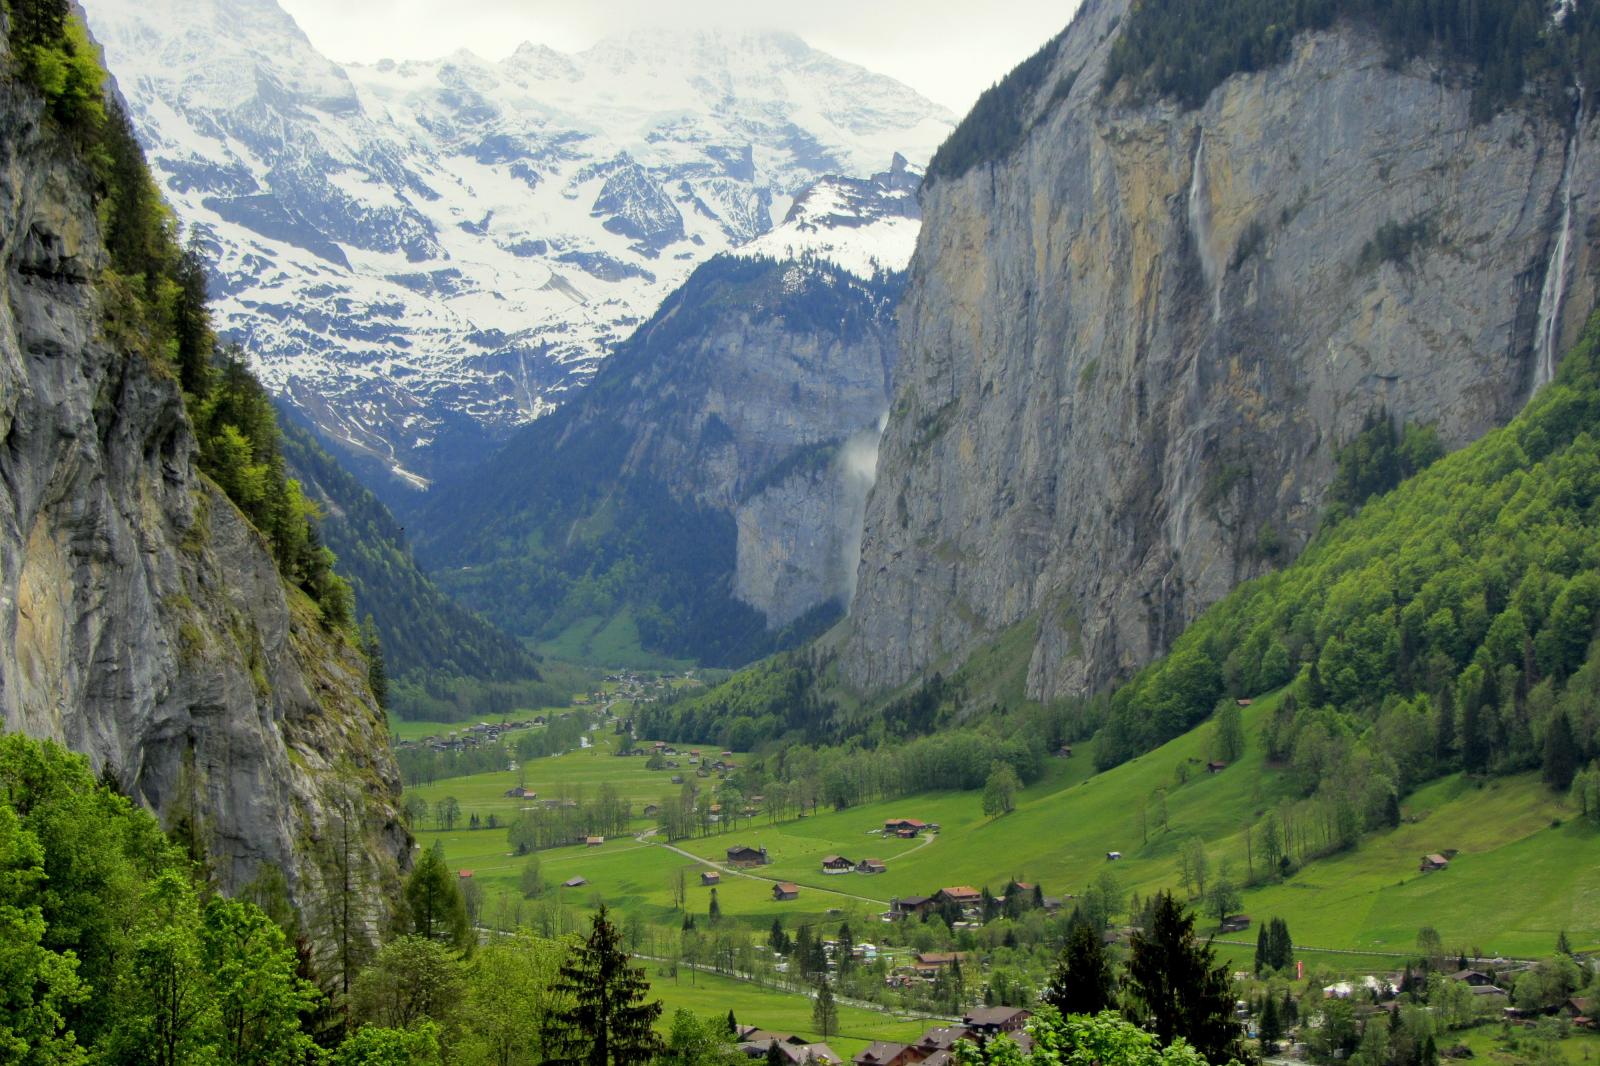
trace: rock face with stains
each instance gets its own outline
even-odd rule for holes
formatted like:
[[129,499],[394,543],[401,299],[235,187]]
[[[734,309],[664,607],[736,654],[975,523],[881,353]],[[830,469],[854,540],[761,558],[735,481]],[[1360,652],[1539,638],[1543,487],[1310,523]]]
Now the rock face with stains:
[[1128,0],[1087,0],[1026,108],[1021,146],[1000,160],[930,182],[902,323],[895,395],[867,517],[857,595],[840,657],[846,679],[862,690],[881,690],[955,664],[995,634],[1025,621],[1038,623],[1027,688],[1041,699],[1086,691],[1125,675],[1164,650],[1191,619],[1241,581],[1291,559],[1316,528],[1336,450],[1374,413],[1434,425],[1454,448],[1507,421],[1548,374],[1595,301],[1600,201],[1600,133],[1590,112],[1575,121],[1529,104],[1475,124],[1463,71],[1421,61],[1391,68],[1383,44],[1352,26],[1300,37],[1285,64],[1225,81],[1198,109],[1101,90],[1102,74]]
[[[111,292],[101,283],[105,257],[87,169],[43,116],[39,99],[14,78],[0,43],[0,124],[8,133],[0,143],[0,715],[5,729],[64,742],[117,781],[127,794],[170,821],[183,817],[197,832],[221,888],[236,892],[269,871],[282,871],[289,895],[312,931],[334,898],[335,874],[349,849],[360,925],[375,939],[410,853],[398,808],[400,785],[380,714],[367,688],[365,662],[347,640],[324,629],[310,600],[284,587],[263,537],[196,467],[196,443],[177,384],[166,371],[118,341],[108,323]],[[355,848],[337,849],[348,823]]]

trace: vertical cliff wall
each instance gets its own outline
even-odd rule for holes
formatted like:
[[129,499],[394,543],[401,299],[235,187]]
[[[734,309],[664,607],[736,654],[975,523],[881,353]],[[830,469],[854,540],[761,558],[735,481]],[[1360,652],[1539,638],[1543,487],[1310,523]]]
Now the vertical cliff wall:
[[195,439],[176,383],[167,371],[118,343],[114,294],[100,283],[105,258],[89,172],[0,54],[0,302],[0,714],[5,728],[65,742],[115,778],[130,796],[168,817],[181,813],[195,824],[215,876],[225,890],[239,890],[271,868],[283,871],[292,900],[312,928],[333,894],[333,825],[347,818],[360,825],[356,880],[365,898],[359,912],[374,933],[410,848],[398,811],[400,786],[380,713],[367,690],[364,660],[342,637],[324,630],[309,599],[285,589],[263,538],[195,466]]
[[845,677],[860,689],[883,689],[956,662],[999,630],[1031,616],[1039,621],[1028,686],[1039,698],[1084,691],[1125,673],[1165,649],[1191,618],[1241,580],[1290,559],[1316,527],[1336,448],[1379,409],[1402,421],[1435,423],[1448,446],[1459,446],[1515,414],[1550,366],[1539,355],[1570,342],[1595,298],[1600,202],[1600,132],[1588,112],[1574,125],[1559,106],[1516,106],[1474,123],[1467,72],[1421,60],[1394,67],[1383,44],[1351,25],[1300,36],[1284,64],[1226,80],[1197,110],[1100,90],[1106,59],[1128,9],[1127,0],[1088,0],[1022,108],[1026,134],[1014,153],[930,183],[902,323],[896,392],[868,513],[856,596],[841,659]]

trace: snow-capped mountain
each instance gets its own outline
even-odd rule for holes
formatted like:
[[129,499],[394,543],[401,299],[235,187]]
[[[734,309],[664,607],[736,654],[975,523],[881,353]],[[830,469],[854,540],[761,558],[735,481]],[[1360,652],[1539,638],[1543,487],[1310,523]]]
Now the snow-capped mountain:
[[[299,406],[330,440],[414,485],[480,455],[485,443],[550,410],[707,258],[766,236],[780,218],[802,234],[805,217],[849,209],[847,184],[816,183],[823,175],[870,175],[897,153],[923,161],[951,127],[951,115],[901,84],[822,54],[792,35],[677,31],[625,33],[572,56],[529,44],[497,63],[461,51],[441,60],[342,67],[321,55],[274,0],[86,0],[87,13],[169,199],[214,259],[221,328],[250,349],[266,382]],[[860,247],[868,258],[841,267],[904,266],[916,223],[883,217]],[[815,203],[794,200],[809,187]]]

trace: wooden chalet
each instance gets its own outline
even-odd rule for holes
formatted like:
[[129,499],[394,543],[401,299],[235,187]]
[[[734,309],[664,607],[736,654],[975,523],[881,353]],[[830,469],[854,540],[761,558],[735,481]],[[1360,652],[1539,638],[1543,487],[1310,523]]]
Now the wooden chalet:
[[801,889],[797,884],[789,882],[780,882],[773,885],[772,894],[775,901],[785,901],[797,899]]
[[877,874],[886,872],[887,868],[886,864],[882,859],[869,858],[863,860],[856,865],[856,872],[864,874]]
[[839,855],[828,855],[821,860],[821,871],[825,874],[848,874],[854,870],[856,865],[854,861]]
[[720,873],[713,871],[707,871],[700,874],[700,883],[702,887],[720,885]]
[[911,1045],[885,1041],[875,1041],[852,1059],[854,1066],[911,1066],[922,1058]]
[[753,848],[743,845],[737,845],[726,849],[727,863],[740,867],[747,867],[767,865],[770,861],[765,847]]
[[963,1025],[979,1037],[986,1039],[1004,1033],[1014,1034],[1022,1031],[1026,1023],[1032,1016],[1030,1010],[1014,1007],[985,1007],[974,1010],[963,1017]]
[[1425,873],[1447,869],[1449,864],[1449,859],[1441,853],[1433,853],[1423,856],[1418,870]]

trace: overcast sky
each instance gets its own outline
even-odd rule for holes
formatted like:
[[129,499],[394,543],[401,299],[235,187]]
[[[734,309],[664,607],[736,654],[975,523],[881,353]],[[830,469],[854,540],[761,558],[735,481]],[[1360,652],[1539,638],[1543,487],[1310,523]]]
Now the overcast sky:
[[1014,0],[1004,5],[955,0],[554,0],[279,0],[299,22],[318,49],[334,60],[368,62],[383,58],[432,59],[464,47],[492,60],[504,57],[525,39],[567,52],[580,50],[619,28],[657,24],[785,29],[798,33],[813,46],[905,82],[958,114],[966,111],[978,94],[1066,25],[1078,0]]

